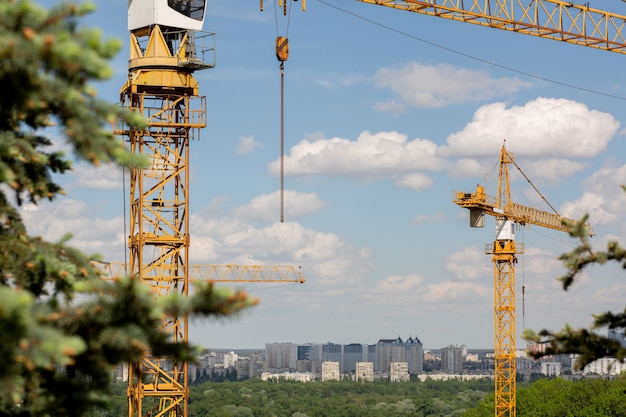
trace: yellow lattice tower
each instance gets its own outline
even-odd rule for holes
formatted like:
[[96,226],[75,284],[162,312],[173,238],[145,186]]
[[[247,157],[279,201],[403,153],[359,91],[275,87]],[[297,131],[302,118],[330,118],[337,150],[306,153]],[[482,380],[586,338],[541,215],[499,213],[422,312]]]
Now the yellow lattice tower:
[[[147,155],[153,161],[148,169],[132,169],[130,176],[129,273],[151,289],[156,296],[177,292],[187,296],[190,284],[188,263],[190,238],[189,227],[189,144],[192,139],[199,139],[199,129],[206,126],[206,109],[205,98],[198,95],[198,84],[192,75],[195,71],[213,67],[214,47],[212,34],[201,32],[205,6],[205,0],[136,0],[129,3],[128,20],[130,35],[129,77],[121,91],[121,101],[123,105],[143,115],[150,123],[146,129],[124,128],[119,133],[126,136],[132,153]],[[156,358],[147,354],[140,363],[129,366],[129,416],[187,416],[188,382],[187,362],[176,362],[169,358]],[[174,342],[188,342],[188,317],[166,317],[162,326],[172,337]]]

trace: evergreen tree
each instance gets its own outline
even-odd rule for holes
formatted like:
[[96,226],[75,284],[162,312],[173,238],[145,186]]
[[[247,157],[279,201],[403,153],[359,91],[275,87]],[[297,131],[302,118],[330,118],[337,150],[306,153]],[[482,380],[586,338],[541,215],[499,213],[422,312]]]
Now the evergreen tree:
[[195,351],[191,347],[173,343],[169,334],[161,330],[162,317],[189,314],[229,316],[255,303],[242,293],[225,293],[209,285],[198,289],[190,298],[174,295],[156,299],[136,280],[103,281],[91,262],[94,258],[69,245],[70,235],[57,242],[48,242],[39,237],[29,235],[20,215],[20,207],[26,202],[36,204],[44,199],[54,200],[64,193],[53,177],[71,170],[72,158],[54,150],[48,136],[52,131],[63,136],[75,159],[94,163],[115,163],[127,166],[142,166],[143,158],[130,155],[121,140],[112,135],[111,126],[116,120],[139,128],[145,123],[140,117],[119,106],[99,99],[91,83],[109,78],[112,72],[108,62],[120,48],[119,41],[103,40],[97,30],[80,28],[80,18],[93,10],[93,5],[65,3],[48,10],[28,0],[0,0],[0,185],[0,356],[0,415],[49,416],[81,416],[106,400],[111,387],[111,369],[115,364],[137,361],[148,351],[157,356],[171,355],[180,359],[190,359]]

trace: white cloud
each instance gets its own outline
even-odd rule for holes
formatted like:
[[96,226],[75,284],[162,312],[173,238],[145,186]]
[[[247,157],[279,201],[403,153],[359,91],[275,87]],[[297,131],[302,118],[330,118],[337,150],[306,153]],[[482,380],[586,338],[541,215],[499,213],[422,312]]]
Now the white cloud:
[[448,172],[453,178],[482,178],[493,166],[495,159],[489,160],[485,159],[481,160],[462,158],[455,161],[454,164],[450,164],[450,168]]
[[524,160],[523,172],[531,178],[538,179],[542,179],[550,183],[558,183],[564,178],[570,177],[574,174],[583,170],[587,165],[586,163],[557,158],[551,158],[547,159],[542,159],[541,161],[531,160]]
[[490,278],[493,276],[493,268],[488,258],[485,254],[484,249],[480,249],[476,246],[471,246],[463,249],[448,256],[445,264],[446,270],[450,272],[458,279],[463,281]]
[[240,155],[249,154],[260,148],[263,148],[263,144],[255,140],[254,136],[241,136],[238,142],[236,149],[236,153]]
[[428,285],[421,297],[425,302],[436,303],[452,303],[458,300],[463,300],[463,302],[480,302],[485,303],[492,299],[493,289],[489,286],[483,285],[473,282],[462,282],[444,281],[446,282]]
[[[370,179],[392,176],[419,170],[438,170],[443,168],[445,161],[436,156],[437,145],[428,140],[420,139],[408,140],[406,135],[395,132],[386,132],[372,133],[364,130],[359,136],[356,141],[340,138],[304,140],[292,147],[290,154],[285,157],[285,171],[291,175],[321,174],[326,175],[345,175]],[[268,168],[271,173],[277,174],[279,170],[279,160],[269,163]]]
[[609,161],[607,164],[587,178],[584,183],[585,192],[579,199],[572,201],[565,202],[560,209],[561,214],[567,217],[576,219],[582,217],[586,212],[590,214],[590,222],[592,225],[605,225],[624,220],[626,201],[626,194],[622,191],[621,186],[624,182],[626,177],[626,165],[620,165],[613,161]]
[[69,179],[68,187],[81,187],[93,189],[115,189],[122,188],[124,181],[128,181],[129,177],[128,170],[123,174],[122,168],[112,163],[104,164],[97,166],[85,163],[78,163],[73,166],[73,171],[68,175]]
[[49,241],[57,241],[68,233],[72,233],[73,237],[68,244],[88,254],[100,254],[110,261],[122,261],[126,245],[124,234],[124,225],[122,217],[106,218],[97,217],[98,213],[97,208],[90,206],[84,201],[63,198],[51,203],[41,201],[36,210],[30,205],[20,212],[30,234],[39,236]]
[[366,300],[371,307],[370,308],[378,307],[376,315],[383,315],[388,314],[390,308],[396,311],[402,311],[410,314],[414,309],[414,305],[419,299],[419,294],[422,294],[424,289],[424,277],[417,274],[410,274],[406,275],[394,275],[386,277],[377,282],[376,287],[360,288],[358,290],[360,299]]
[[428,223],[442,222],[446,220],[446,216],[443,212],[439,212],[433,215],[427,215],[421,214],[414,217],[411,223],[416,226],[423,224]]
[[486,100],[498,95],[509,94],[526,87],[531,84],[515,78],[492,78],[487,71],[462,69],[448,64],[425,65],[412,62],[402,66],[382,68],[377,71],[371,80],[375,86],[381,88],[388,88],[398,96],[386,101],[376,103],[375,110],[399,113],[410,107],[422,108],[427,107],[439,107],[471,101]]
[[396,275],[387,277],[378,283],[377,290],[388,293],[397,293],[401,294],[407,292],[417,292],[423,281],[423,277],[415,274],[404,276],[400,276]]
[[307,275],[314,277],[316,284],[335,286],[338,280],[345,284],[357,282],[372,265],[372,252],[366,248],[355,248],[344,241],[336,234],[314,231],[294,222],[276,223],[263,228],[256,228],[238,220],[207,218],[202,215],[191,215],[191,226],[194,231],[192,248],[190,253],[191,261],[197,263],[226,263],[244,265],[267,265],[288,263],[301,266]]
[[[278,219],[280,210],[280,190],[269,194],[263,194],[252,199],[248,204],[234,208],[234,214],[239,218],[253,220],[274,220]],[[284,203],[287,208],[284,216],[290,219],[302,217],[310,213],[318,211],[326,207],[327,203],[320,200],[316,193],[302,193],[291,190],[285,190],[284,195]]]
[[481,157],[494,155],[506,139],[506,148],[518,157],[563,158],[590,158],[605,151],[609,142],[616,134],[619,128],[619,122],[610,114],[590,109],[584,104],[564,99],[538,98],[521,106],[506,107],[505,103],[494,103],[483,106],[476,111],[472,121],[466,125],[464,129],[449,136],[447,140],[448,145],[440,148],[442,156]]
[[433,180],[428,176],[422,173],[414,172],[405,175],[395,181],[395,184],[398,186],[407,188],[411,189],[415,191],[421,191],[428,188],[432,186]]

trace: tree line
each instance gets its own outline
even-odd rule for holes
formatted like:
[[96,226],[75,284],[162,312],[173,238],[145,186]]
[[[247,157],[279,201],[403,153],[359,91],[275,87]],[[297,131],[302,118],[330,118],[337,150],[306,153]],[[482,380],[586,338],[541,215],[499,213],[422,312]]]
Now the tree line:
[[[362,383],[350,381],[337,381],[302,383],[292,381],[264,382],[256,377],[245,381],[233,382],[205,382],[191,386],[189,406],[189,417],[423,417],[492,417],[494,410],[494,381],[488,378],[470,381],[438,381],[380,382]],[[623,398],[626,387],[626,379],[583,379],[574,381],[561,378],[544,378],[531,383],[521,383],[518,388],[517,401],[517,417],[620,417],[626,415],[626,403]],[[114,385],[116,394],[110,408],[98,408],[87,417],[116,417],[124,414],[126,405],[126,384],[120,383]]]

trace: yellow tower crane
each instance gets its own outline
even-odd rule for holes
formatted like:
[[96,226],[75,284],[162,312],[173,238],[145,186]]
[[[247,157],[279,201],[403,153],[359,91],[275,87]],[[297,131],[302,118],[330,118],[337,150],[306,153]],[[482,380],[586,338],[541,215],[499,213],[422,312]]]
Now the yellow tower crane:
[[[303,282],[302,276],[290,267],[218,265],[189,267],[190,234],[189,225],[189,145],[191,140],[198,139],[200,130],[206,126],[206,98],[199,95],[199,84],[193,76],[194,72],[214,67],[215,47],[214,34],[202,31],[207,0],[134,0],[128,2],[128,29],[130,33],[130,53],[128,79],[120,91],[121,104],[142,115],[148,122],[148,127],[141,129],[123,126],[116,129],[116,134],[125,137],[133,153],[145,155],[152,161],[148,169],[132,169],[130,175],[130,221],[128,241],[130,256],[125,274],[135,277],[150,288],[156,296],[174,293],[187,295],[193,281],[262,282]],[[157,358],[146,355],[141,362],[129,366],[128,417],[188,417],[188,362],[172,362],[170,358]],[[187,316],[163,318],[163,329],[172,335],[174,342],[187,344],[189,328]]]
[[[516,255],[524,252],[523,244],[515,243],[515,225],[535,225],[566,232],[578,222],[572,219],[562,217],[557,212],[553,213],[515,203],[511,200],[509,174],[509,164],[515,165],[525,178],[528,179],[515,162],[513,156],[503,146],[500,153],[496,196],[488,196],[484,186],[478,185],[474,193],[454,192],[453,202],[462,207],[470,210],[470,227],[483,227],[485,214],[495,217],[496,227],[496,237],[494,243],[485,245],[485,253],[491,255],[494,266],[494,333],[495,379],[495,416],[516,416],[516,311],[515,288],[515,265],[517,261]],[[587,223],[587,231],[591,237],[594,233]]]
[[[121,127],[116,133],[125,137],[133,153],[146,155],[152,161],[148,169],[132,169],[130,175],[130,216],[128,244],[130,253],[128,273],[149,287],[158,296],[172,293],[189,294],[190,286],[188,262],[190,240],[189,221],[189,144],[192,139],[199,139],[199,130],[206,126],[206,97],[199,96],[198,83],[193,76],[194,71],[212,68],[215,50],[213,33],[201,32],[205,14],[206,0],[133,0],[128,4],[128,28],[130,32],[130,54],[128,80],[121,89],[121,104],[144,116],[150,125],[143,129]],[[141,363],[129,365],[128,402],[128,417],[155,416],[186,417],[188,397],[188,362],[172,362],[170,358],[155,358],[146,354]],[[165,317],[162,326],[177,343],[188,343],[188,317]]]

